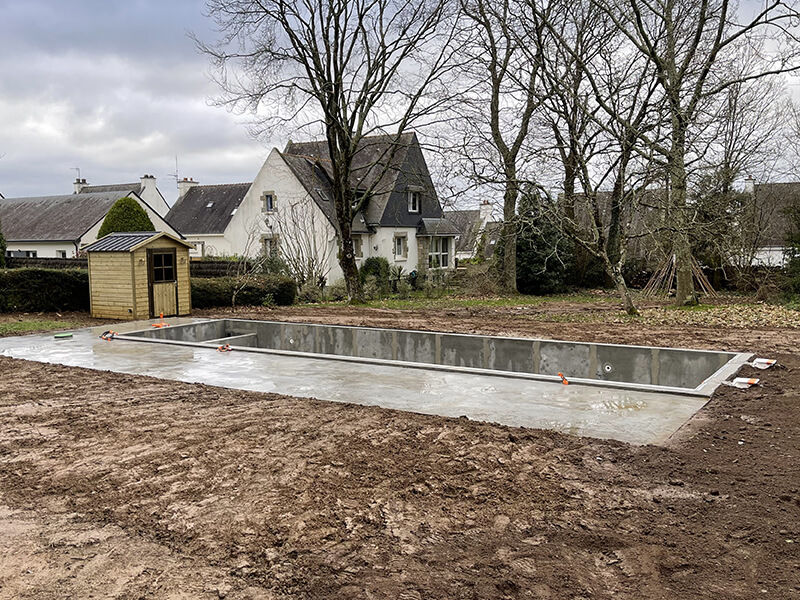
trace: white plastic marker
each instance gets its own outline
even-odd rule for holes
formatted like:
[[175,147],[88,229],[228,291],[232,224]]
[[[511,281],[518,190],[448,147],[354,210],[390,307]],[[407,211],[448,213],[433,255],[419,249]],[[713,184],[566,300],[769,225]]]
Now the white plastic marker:
[[755,368],[764,370],[769,368],[775,365],[777,361],[775,359],[757,358],[751,363],[748,364]]
[[734,387],[745,389],[750,387],[759,383],[760,380],[757,378],[735,378],[728,384]]

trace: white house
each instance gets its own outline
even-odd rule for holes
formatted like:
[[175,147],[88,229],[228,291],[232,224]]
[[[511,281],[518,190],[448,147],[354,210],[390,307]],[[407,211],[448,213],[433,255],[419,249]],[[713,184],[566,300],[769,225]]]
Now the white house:
[[116,191],[92,192],[84,191],[67,195],[19,198],[7,198],[0,200],[0,221],[7,245],[6,256],[53,258],[74,258],[84,246],[96,241],[98,232],[106,215],[115,202],[124,197],[132,197],[144,208],[157,231],[163,231],[179,237],[179,233],[131,189]]
[[[331,168],[326,141],[289,143],[283,153],[273,148],[252,184],[202,186],[191,180],[179,181],[179,199],[166,218],[196,246],[196,254],[215,255],[254,255],[267,252],[278,252],[288,261],[314,261],[327,281],[333,282],[343,278],[337,259],[339,228],[332,199]],[[355,156],[351,185],[355,192],[372,192],[366,208],[354,217],[352,229],[358,263],[371,256],[385,256],[391,265],[400,265],[407,271],[427,268],[451,268],[454,264],[454,240],[458,230],[444,217],[416,136],[410,133],[396,137],[382,136],[365,138]]]

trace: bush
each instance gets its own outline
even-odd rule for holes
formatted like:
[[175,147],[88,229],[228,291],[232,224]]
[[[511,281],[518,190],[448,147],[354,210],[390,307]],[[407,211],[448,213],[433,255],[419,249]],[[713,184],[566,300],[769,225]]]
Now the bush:
[[297,300],[301,303],[318,303],[322,301],[323,297],[321,288],[314,283],[309,281],[304,284],[299,290]]
[[245,283],[234,277],[202,278],[192,278],[191,285],[192,307],[197,308],[207,308],[227,306],[232,306],[235,291],[236,293],[236,306],[290,305],[294,303],[297,291],[294,281],[289,277],[277,275],[268,275],[252,279]]
[[98,233],[98,238],[101,238],[110,233],[119,232],[155,231],[153,224],[144,209],[133,198],[125,197],[116,201],[107,214]]
[[374,277],[377,286],[382,293],[388,293],[390,286],[389,278],[390,276],[390,270],[388,260],[383,257],[370,257],[365,259],[360,270],[360,278],[363,285],[369,276]]
[[88,271],[75,269],[50,269],[22,268],[18,269],[0,271],[0,312],[16,312],[88,311],[90,307]]
[[342,278],[325,288],[325,298],[332,301],[342,301],[348,299],[346,284]]
[[569,280],[574,267],[574,250],[572,245],[547,218],[541,216],[532,200],[520,202],[520,221],[522,225],[517,237],[517,289],[524,294],[541,295],[565,292],[569,287]]

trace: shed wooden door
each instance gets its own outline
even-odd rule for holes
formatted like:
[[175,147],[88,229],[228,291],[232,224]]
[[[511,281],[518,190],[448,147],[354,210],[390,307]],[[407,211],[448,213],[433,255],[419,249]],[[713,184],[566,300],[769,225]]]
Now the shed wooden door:
[[163,313],[164,317],[178,315],[178,293],[176,259],[176,249],[147,249],[148,265],[148,280],[150,307],[150,317],[154,318]]

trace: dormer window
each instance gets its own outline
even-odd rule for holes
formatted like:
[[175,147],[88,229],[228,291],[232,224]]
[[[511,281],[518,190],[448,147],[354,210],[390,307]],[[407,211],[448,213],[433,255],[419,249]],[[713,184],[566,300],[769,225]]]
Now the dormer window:
[[206,206],[206,208],[212,208],[214,203],[213,200],[212,202],[208,202]]
[[275,211],[275,195],[273,191],[266,191],[261,195],[262,208],[262,212],[270,213]]
[[408,193],[408,209],[409,213],[421,213],[421,191],[411,190]]

